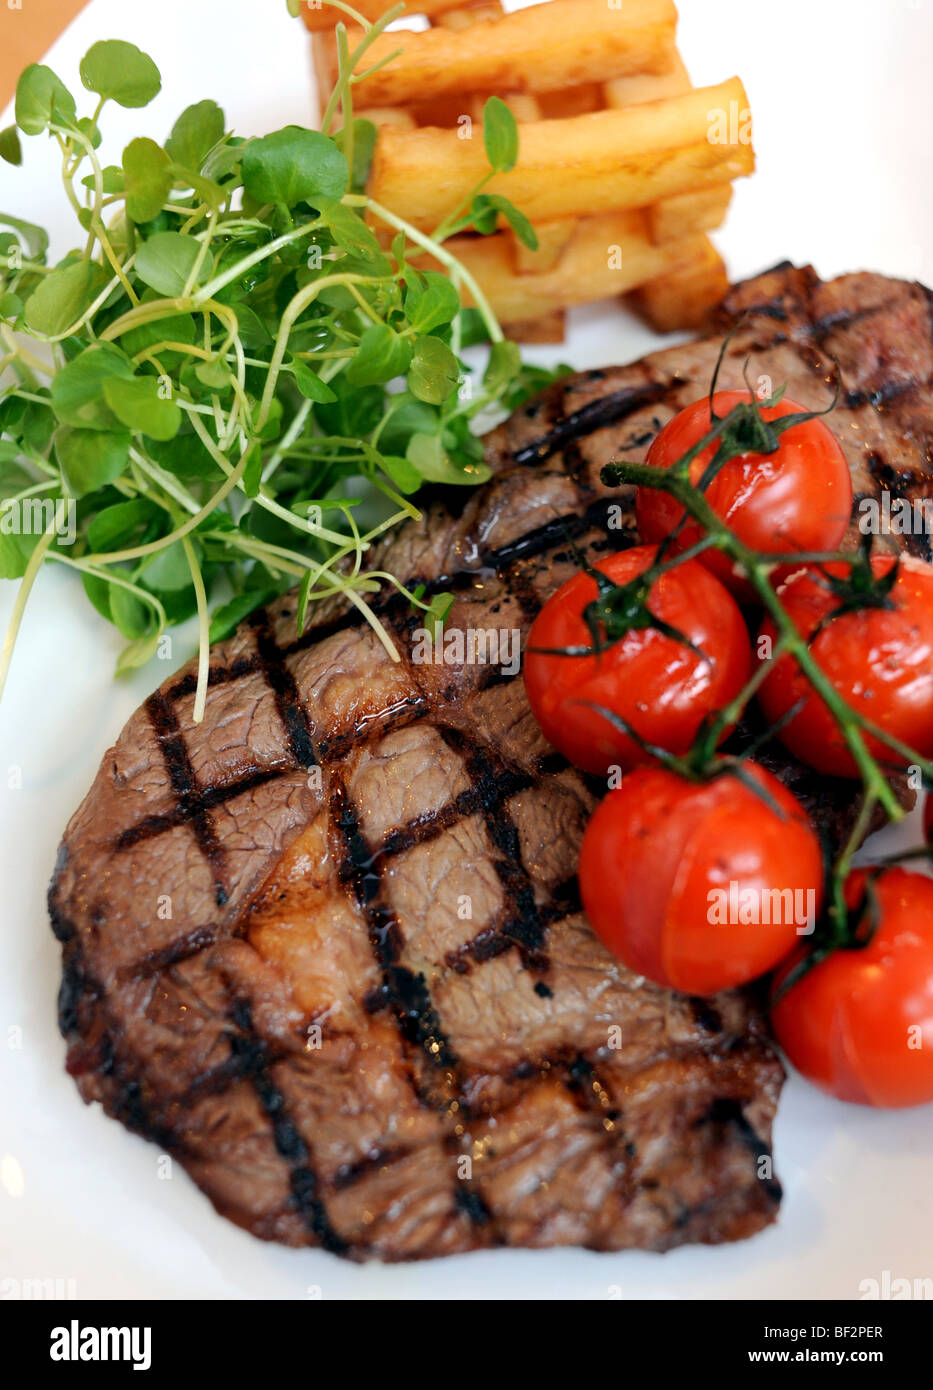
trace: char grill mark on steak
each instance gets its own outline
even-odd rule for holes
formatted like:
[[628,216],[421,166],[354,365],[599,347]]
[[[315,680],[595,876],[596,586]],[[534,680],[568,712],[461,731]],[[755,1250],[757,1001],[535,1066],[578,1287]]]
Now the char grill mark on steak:
[[[581,510],[560,515],[527,533],[515,541],[483,553],[482,560],[484,567],[510,575],[516,562],[540,557],[558,545],[572,543],[595,528],[605,528],[610,541],[616,534],[622,537],[623,533],[609,530],[608,525],[611,507],[618,505],[618,498],[608,497],[590,503]],[[456,576],[447,576],[433,582],[432,587],[439,591]],[[624,540],[622,544],[631,545],[632,540]],[[463,575],[472,573],[464,570]]]
[[[209,688],[237,680],[243,676],[259,670],[261,665],[257,656],[254,655],[237,659],[228,665],[209,665],[208,684]],[[197,673],[190,673],[166,688],[166,698],[173,704],[185,696],[193,694],[197,687]]]
[[771,1146],[762,1138],[751,1124],[741,1107],[731,1098],[720,1098],[714,1100],[706,1113],[698,1123],[727,1124],[733,1127],[743,1143],[754,1157],[757,1171],[763,1171],[770,1175],[761,1179],[769,1195],[776,1205],[783,1196],[780,1182],[771,1175],[773,1168],[773,1156]]
[[[176,826],[184,824],[193,819],[192,802],[187,800],[178,802],[170,812],[146,817],[130,826],[116,837],[114,845],[118,851],[132,848],[144,840],[155,837]],[[202,788],[193,804],[198,811],[207,814],[213,809],[253,789],[280,778],[287,769],[276,767],[251,774],[232,784]]]
[[276,1149],[289,1166],[290,1183],[295,1205],[307,1227],[323,1248],[334,1254],[347,1255],[348,1246],[333,1229],[319,1195],[319,1183],[311,1162],[307,1145],[287,1109],[284,1097],[269,1075],[269,1052],[264,1042],[255,1031],[249,1001],[241,1000],[235,1003],[232,1012],[237,1031],[230,1034],[231,1057],[239,1074],[249,1080],[271,1125]]
[[675,378],[665,382],[651,382],[635,387],[628,386],[607,396],[601,397],[574,413],[566,415],[545,434],[514,452],[512,461],[516,464],[539,464],[563,449],[566,444],[572,443],[596,429],[619,423],[640,407],[662,400],[667,393],[683,383]]
[[[372,855],[360,830],[359,817],[340,772],[332,773],[331,809],[333,823],[343,842],[345,857],[338,872],[365,916],[373,953],[382,973],[381,990],[365,1002],[371,1015],[387,1008],[396,1025],[404,1053],[414,1057],[410,1080],[417,1105],[434,1105],[442,1119],[450,1148],[452,1206],[464,1214],[473,1226],[488,1228],[489,1238],[496,1239],[496,1226],[482,1197],[470,1182],[458,1179],[454,1167],[462,1118],[467,1114],[459,1061],[440,1023],[424,974],[414,972],[400,960],[405,943],[394,910],[383,899],[383,872],[391,854]],[[362,1179],[371,1168],[372,1163],[355,1164],[344,1170],[339,1181],[342,1189]],[[439,1075],[439,1089],[419,1080],[419,1058]],[[380,1166],[406,1158],[407,1150],[389,1150],[380,1159]],[[397,853],[409,843],[410,835],[396,832]]]
[[441,725],[439,730],[445,742],[464,759],[464,764],[491,840],[498,852],[493,864],[505,890],[508,917],[497,933],[502,942],[515,946],[525,967],[541,974],[547,973],[549,962],[544,948],[545,928],[536,902],[532,883],[523,862],[519,837],[507,804],[508,797],[520,789],[525,779],[507,767],[491,750],[475,739],[468,741],[457,729]]
[[[422,576],[413,576],[412,582],[422,582],[427,598],[452,589],[456,591],[470,586],[484,570],[494,570],[519,603],[526,618],[533,620],[542,606],[540,600],[529,591],[522,572],[521,562],[541,557],[561,543],[571,544],[597,527],[605,533],[598,545],[614,549],[628,548],[636,543],[634,536],[622,528],[610,528],[608,522],[611,509],[618,504],[614,496],[590,500],[583,495],[583,484],[576,480],[580,491],[581,509],[556,516],[543,525],[531,529],[514,542],[480,551],[478,568],[458,569],[427,580]],[[352,609],[317,624],[312,622],[301,635],[281,650],[284,657],[305,650],[328,637],[354,626],[360,621],[357,611]],[[378,618],[396,622],[403,621],[408,606],[403,597],[393,591],[382,600],[377,597],[369,605]],[[650,441],[650,436],[640,436],[632,445],[639,447]],[[194,688],[189,679],[184,684],[186,691]],[[408,627],[416,626],[416,621],[410,617]]]
[[180,819],[190,824],[198,845],[214,876],[214,892],[216,904],[223,907],[227,900],[227,892],[222,875],[224,859],[223,849],[218,840],[210,810],[204,802],[203,794],[192,765],[173,704],[158,690],[145,702],[149,718],[156,734],[176,797],[176,811]]
[[123,967],[120,973],[122,979],[131,979],[148,975],[156,975],[200,953],[208,947],[214,945],[220,936],[219,928],[213,924],[207,924],[182,935],[166,947],[154,951],[129,967]]
[[311,769],[318,761],[312,744],[307,713],[302,705],[294,676],[284,664],[283,654],[274,637],[265,608],[259,608],[246,620],[255,632],[256,652],[260,668],[273,691],[279,715],[288,735],[289,744],[296,766]]
[[[546,882],[526,869],[512,799],[540,798],[567,766],[552,754],[521,770],[489,735],[508,741],[504,718],[476,702],[521,688],[487,670],[460,696],[456,685],[433,686],[405,661],[409,687],[375,717],[328,724],[301,682],[302,656],[359,628],[356,612],[333,613],[301,635],[274,633],[273,623],[292,612],[283,602],[239,631],[210,670],[211,702],[258,679],[274,705],[278,733],[252,758],[199,778],[204,731],[190,749],[175,705],[195,692],[194,668],[158,691],[146,707],[169,778],[169,791],[150,790],[148,812],[137,816],[130,784],[108,852],[155,855],[145,844],[189,825],[213,886],[217,921],[193,887],[186,931],[101,974],[92,967],[102,932],[120,933],[126,904],[90,898],[84,807],[69,829],[51,893],[53,925],[66,946],[60,1017],[83,1093],[180,1156],[222,1210],[260,1234],[300,1243],[312,1240],[350,1255],[410,1258],[497,1243],[545,1244],[570,1240],[603,1248],[737,1238],[770,1220],[781,1189],[748,1179],[748,1157],[765,1154],[778,1073],[750,1001],[729,995],[701,1008],[670,996],[659,1025],[654,987],[629,984],[587,931],[573,875]],[[367,927],[381,985],[360,1002],[364,1028],[396,1031],[411,1101],[398,1101],[397,1120],[423,1127],[409,1144],[394,1143],[387,1125],[360,1151],[348,1143],[366,1116],[321,1115],[344,1138],[324,1137],[295,1086],[305,1059],[290,1014],[271,1019],[267,997],[273,970],[242,930],[262,885],[237,887],[228,815],[244,799],[271,794],[264,815],[288,803],[317,755],[344,860],[342,892]],[[658,412],[625,436],[644,444],[675,408],[706,388],[709,352],[702,342],[636,364],[619,390],[610,371],[566,380],[498,430],[489,455],[502,471],[566,452],[581,509],[472,546],[485,578],[457,563],[456,526],[433,571],[434,553],[398,573],[474,601],[516,602],[524,626],[571,559],[567,537],[591,552],[633,542],[630,531],[608,528],[609,509],[625,496],[589,497],[603,432],[655,404]],[[758,348],[795,352],[815,388],[827,385],[814,346],[841,358],[868,399],[887,403],[875,422],[870,405],[851,410],[868,436],[890,417],[908,441],[923,439],[916,486],[929,489],[930,439],[910,414],[918,387],[931,375],[897,359],[888,379],[845,340],[846,324],[890,334],[892,316],[916,314],[910,288],[887,282],[869,308],[836,312],[827,301],[835,291],[808,272],[786,271],[763,277],[754,331]],[[420,938],[415,959],[406,956],[406,922],[394,901],[401,864],[479,823],[504,903],[474,935],[449,949]],[[413,725],[432,728],[469,774],[466,786],[426,811],[391,822],[371,841],[347,787],[347,768],[392,732]],[[241,1087],[258,1097],[295,1216],[271,1213],[224,1189],[224,1157],[192,1147],[165,1119],[211,1097],[235,1118]],[[146,1012],[157,991],[168,995],[183,982],[208,1038],[220,1038],[203,1068],[182,1075],[168,1109],[159,1093],[165,1078]],[[633,1057],[607,1052],[573,994],[593,974],[603,977]],[[480,1061],[456,999],[465,986],[501,1010]],[[546,1132],[554,1131],[553,1199],[530,1197],[521,1165],[530,1144],[547,1172]],[[391,1215],[432,1179],[440,1195],[424,1232]],[[487,1158],[469,1187],[437,1164],[462,1155],[471,1135]],[[406,649],[412,623],[397,597],[378,605]],[[233,946],[266,975],[228,981]],[[358,1202],[376,1209],[378,1231],[361,1228],[346,1201],[359,1192]],[[270,836],[279,856],[300,825],[294,816]],[[555,1086],[573,1101],[584,1129],[568,1129]],[[739,286],[729,299],[730,325],[756,288]],[[577,1211],[576,1201],[598,1179],[602,1198]],[[465,536],[488,488],[468,504],[461,527]],[[542,964],[548,935],[548,985],[524,967]],[[729,366],[734,376],[745,353],[740,328]],[[862,450],[858,490],[875,487]],[[867,439],[885,467],[887,436]],[[586,1155],[579,1169],[563,1164],[566,1148]],[[519,1137],[514,1152],[495,1153],[513,1130]],[[220,981],[221,1004],[199,991]],[[358,662],[365,635],[348,652]],[[248,1163],[234,1148],[231,1165]]]

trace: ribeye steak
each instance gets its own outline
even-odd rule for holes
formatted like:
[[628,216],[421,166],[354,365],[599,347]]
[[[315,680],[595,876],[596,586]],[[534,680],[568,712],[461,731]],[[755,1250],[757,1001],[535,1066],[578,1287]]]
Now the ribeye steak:
[[[176,1156],[221,1212],[259,1236],[360,1258],[413,1259],[504,1245],[665,1248],[748,1237],[774,1218],[781,1190],[770,1166],[770,1129],[783,1075],[750,992],[692,1001],[635,978],[604,950],[581,913],[574,874],[579,840],[597,790],[542,742],[520,680],[489,664],[420,664],[411,659],[415,616],[387,592],[377,605],[403,656],[396,664],[353,608],[315,609],[298,637],[293,596],[255,614],[213,651],[205,721],[193,724],[194,667],[165,682],[127,724],[66,831],[49,899],[65,959],[59,1011],[71,1070],[84,1097]],[[457,511],[441,501],[393,537],[378,562],[408,582],[456,592],[447,631],[526,630],[541,604],[578,565],[568,540],[594,557],[635,540],[627,498],[599,485],[599,466],[619,456],[639,458],[667,418],[707,390],[721,333],[629,365],[567,377],[490,434],[486,453],[495,476]],[[782,267],[736,288],[722,309],[722,331],[747,312],[725,360],[722,385],[741,385],[744,359],[807,406],[826,403],[838,361],[847,392],[832,421],[851,463],[857,495],[929,495],[933,440],[931,303],[922,287],[862,274],[823,284],[810,270]],[[829,835],[849,812],[851,788],[811,778],[783,765]]]

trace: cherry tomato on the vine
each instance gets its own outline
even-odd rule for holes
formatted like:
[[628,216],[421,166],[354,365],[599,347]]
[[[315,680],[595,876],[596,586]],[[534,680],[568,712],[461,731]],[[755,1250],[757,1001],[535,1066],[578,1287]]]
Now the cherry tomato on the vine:
[[811,930],[821,902],[822,860],[818,840],[801,805],[770,773],[750,762],[746,766],[764,795],[728,774],[697,784],[658,766],[633,770],[600,804],[585,829],[579,867],[582,901],[590,922],[607,947],[632,970],[664,986],[703,996],[745,983],[775,967],[795,946],[799,933]]
[[[882,1107],[904,1107],[933,1101],[933,879],[897,867],[884,871],[874,884],[879,914],[876,930],[866,946],[838,949],[776,997],[771,1019],[779,1042],[793,1064],[808,1079],[838,1099]],[[858,870],[846,880],[846,902],[854,909],[864,893],[867,873]],[[793,957],[774,979],[776,992],[794,961]]]
[[[786,429],[774,453],[739,455],[725,463],[704,492],[713,511],[750,549],[770,553],[836,550],[845,535],[851,516],[853,494],[850,471],[840,443],[822,420],[817,417]],[[710,431],[712,420],[708,396],[682,409],[662,430],[650,447],[646,462],[659,469],[673,466]],[[645,542],[658,543],[673,531],[685,511],[679,502],[663,491],[640,487],[636,493],[636,517],[640,536]],[[716,549],[704,553],[700,560],[743,600],[753,596],[749,585],[736,573],[731,560]],[[737,404],[755,399],[746,391],[717,391],[712,399],[716,416],[724,417]],[[786,396],[778,405],[760,407],[762,418],[769,421],[806,410]],[[717,450],[714,442],[692,461],[688,475],[695,486]],[[685,550],[703,536],[702,527],[688,519],[677,537],[677,547]]]
[[[688,561],[662,574],[653,584],[647,604],[651,613],[690,640],[702,656],[680,641],[652,628],[635,629],[598,654],[583,656],[554,655],[537,649],[591,648],[592,639],[583,617],[584,606],[598,595],[595,579],[581,570],[547,601],[531,628],[524,658],[524,680],[531,707],[546,738],[574,764],[596,774],[615,766],[628,767],[647,760],[641,748],[591,706],[605,707],[620,717],[646,741],[676,754],[687,752],[704,718],[717,712],[740,691],[751,673],[750,641],[740,610],[724,587],[696,562]],[[656,556],[656,549],[641,545],[602,559],[597,568],[619,585],[627,584],[648,569]]]
[[[826,620],[839,603],[820,574],[806,568],[789,577],[777,593],[799,633],[809,640],[812,656],[844,700],[861,715],[926,758],[933,755],[933,566],[902,556],[898,577],[889,595],[894,608],[867,607]],[[779,731],[779,737],[792,752],[814,769],[833,775],[857,777],[857,770],[835,717],[812,688],[795,660],[785,653],[776,660],[758,695],[765,717],[773,724],[802,700],[801,710]],[[868,738],[869,750],[881,761],[898,764],[904,762],[877,739]],[[870,563],[876,577],[888,573],[895,561],[891,555],[875,555]],[[762,625],[761,636],[776,641],[776,630],[770,617]],[[826,571],[844,576],[845,566],[830,565]],[[826,623],[813,638],[819,624]]]

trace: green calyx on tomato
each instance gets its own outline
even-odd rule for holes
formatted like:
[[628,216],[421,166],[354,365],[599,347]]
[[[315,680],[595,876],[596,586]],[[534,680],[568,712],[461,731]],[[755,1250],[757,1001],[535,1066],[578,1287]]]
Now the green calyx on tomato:
[[[658,569],[656,548],[641,546],[622,551],[578,572],[547,602],[530,629],[524,664],[525,688],[534,714],[547,739],[577,766],[596,774],[605,774],[613,767],[629,768],[650,759],[652,746],[676,755],[686,754],[699,734],[709,743],[709,724],[736,702],[753,669],[747,629],[738,606],[721,584],[695,561],[686,560]],[[593,606],[610,604],[605,624]],[[728,726],[724,721],[712,741],[725,737]]]
[[[933,567],[909,557],[901,560],[878,554],[864,560],[871,579],[859,579],[857,594],[867,602],[839,602],[840,588],[860,563],[799,569],[777,590],[782,607],[837,695],[860,720],[868,752],[888,770],[933,757]],[[784,720],[778,737],[805,764],[828,775],[856,777],[860,774],[831,708],[810,683],[793,655],[787,652],[771,660],[758,697],[767,720]],[[774,620],[768,615],[762,625],[760,641],[773,644],[778,633]]]
[[548,655],[586,656],[599,654],[631,632],[653,628],[667,637],[688,647],[701,659],[704,655],[690,637],[673,626],[648,606],[648,600],[661,569],[655,563],[625,582],[616,582],[606,570],[593,566],[583,554],[578,552],[580,569],[596,583],[596,596],[584,605],[582,617],[592,645],[555,648],[530,647],[531,651]]
[[[838,371],[834,399],[822,410],[811,410],[786,398],[784,386],[764,397],[754,394],[745,371],[747,390],[717,390],[717,381],[732,334],[723,344],[708,395],[685,407],[666,424],[650,447],[646,461],[654,469],[665,470],[703,494],[713,512],[747,545],[764,553],[793,555],[834,549],[842,541],[850,519],[853,497],[851,478],[845,454],[835,437],[819,417],[833,411],[841,389]],[[701,559],[744,602],[755,596],[727,556],[720,553],[709,530],[697,522],[669,491],[639,486],[636,493],[636,517],[642,539],[680,551],[709,543]]]

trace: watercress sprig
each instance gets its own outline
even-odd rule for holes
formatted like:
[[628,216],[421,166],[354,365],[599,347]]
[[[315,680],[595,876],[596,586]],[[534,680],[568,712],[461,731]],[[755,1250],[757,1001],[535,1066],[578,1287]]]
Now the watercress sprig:
[[[101,162],[101,120],[109,103],[142,109],[162,86],[156,63],[132,44],[110,39],[93,45],[79,66],[89,114],[51,68],[33,63],[17,84],[14,128],[0,134],[0,158],[21,162],[21,135],[50,137],[60,150],[63,190],[80,230],[80,245],[50,266],[46,232],[18,216],[0,214],[0,575],[21,582],[0,660],[1,691],[31,586],[46,560],[77,570],[89,600],[128,640],[117,670],[139,666],[154,655],[167,626],[198,615],[200,664],[195,719],[204,711],[209,643],[229,633],[252,608],[297,583],[301,624],[315,601],[341,592],[368,619],[394,658],[398,654],[369,602],[383,584],[393,584],[430,618],[442,617],[448,597],[409,594],[394,575],[366,569],[366,553],[395,523],[420,516],[414,498],[424,483],[475,485],[489,476],[471,422],[484,407],[510,408],[543,382],[506,339],[480,288],[442,242],[462,219],[428,238],[364,192],[376,131],[353,113],[351,93],[367,49],[401,6],[373,25],[341,3],[364,33],[351,52],[345,24],[338,25],[339,73],[321,131],[292,126],[252,139],[233,134],[213,100],[198,100],[183,112],[162,144],[144,135],[129,141],[118,165]],[[487,105],[483,133],[493,172],[515,161],[518,129],[504,102]],[[461,356],[465,345],[488,342],[488,361],[476,390]],[[469,211],[488,220],[488,207],[472,199]],[[462,311],[460,289],[469,291],[476,309]]]

